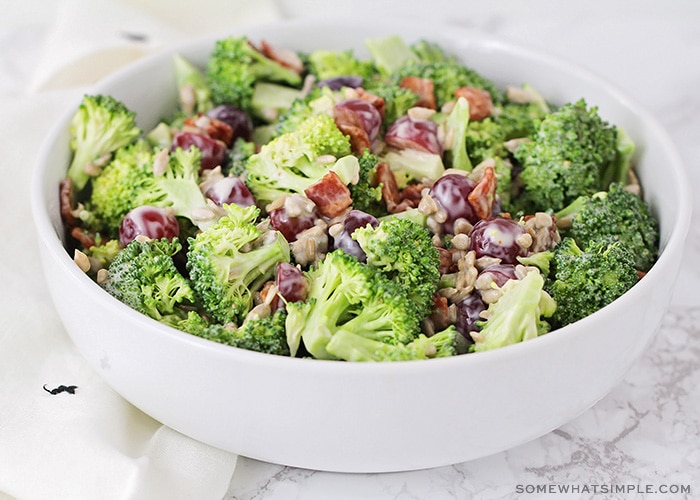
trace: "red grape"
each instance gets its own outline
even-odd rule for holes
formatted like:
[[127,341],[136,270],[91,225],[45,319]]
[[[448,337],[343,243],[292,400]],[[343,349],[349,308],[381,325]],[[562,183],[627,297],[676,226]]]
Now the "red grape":
[[179,236],[179,225],[176,217],[172,212],[162,208],[150,206],[141,206],[132,210],[124,216],[120,225],[119,232],[120,245],[124,247],[134,240],[137,236],[142,235],[152,239],[160,239],[165,238],[171,240]]

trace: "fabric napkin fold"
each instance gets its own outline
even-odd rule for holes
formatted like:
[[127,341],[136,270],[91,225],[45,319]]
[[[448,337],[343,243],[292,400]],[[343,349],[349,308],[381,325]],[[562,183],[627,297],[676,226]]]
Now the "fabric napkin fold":
[[[33,227],[28,194],[36,152],[56,119],[66,111],[66,102],[77,102],[94,82],[127,63],[172,43],[217,31],[278,19],[274,3],[264,0],[230,2],[215,0],[187,0],[177,4],[158,0],[62,0],[48,26],[30,28],[44,37],[28,37],[22,28],[6,30],[0,19],[0,71],[13,74],[5,81],[0,74],[0,105],[4,114],[0,124],[0,167],[4,179],[0,186],[0,223],[4,240],[0,248],[0,500],[89,499],[222,499],[228,489],[238,456],[188,438],[139,411],[113,391],[80,356],[67,335],[53,307],[39,263],[38,242]],[[187,24],[208,15],[211,23]],[[35,57],[33,72],[27,70],[29,57]],[[16,86],[19,78],[24,78],[23,87]],[[27,55],[20,66],[12,64]]]

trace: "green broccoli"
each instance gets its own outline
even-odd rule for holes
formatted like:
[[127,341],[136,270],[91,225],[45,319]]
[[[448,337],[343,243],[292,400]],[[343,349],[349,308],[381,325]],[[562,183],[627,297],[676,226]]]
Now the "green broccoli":
[[415,106],[419,99],[418,95],[410,89],[401,87],[399,84],[390,80],[382,79],[369,82],[365,89],[370,93],[383,99],[385,103],[385,109],[382,124],[385,128],[401,117],[407,114],[408,110]]
[[404,65],[414,62],[418,62],[419,58],[417,53],[413,51],[403,38],[397,35],[389,35],[384,37],[369,39],[365,40],[365,44],[371,55],[373,63],[382,75],[387,76],[392,74]]
[[[136,196],[134,202],[134,206],[150,205],[162,208],[172,207],[176,216],[184,217],[203,228],[212,222],[214,216],[199,186],[202,152],[197,148],[193,146],[188,150],[178,148],[168,154],[165,170],[161,173],[156,173],[143,179],[136,187]],[[200,216],[199,211],[212,215],[208,217]],[[159,154],[165,155],[165,151],[154,154],[154,162]]]
[[210,322],[194,311],[190,311],[187,318],[173,325],[177,328],[188,333],[216,342],[239,348],[270,354],[289,356],[290,352],[287,344],[285,327],[286,313],[285,309],[280,309],[268,316],[247,318],[240,327],[230,324],[222,324]]
[[463,343],[461,334],[451,325],[446,329],[429,337],[421,333],[408,344],[392,344],[370,339],[342,328],[333,335],[327,346],[327,350],[338,358],[348,361],[357,362],[408,361],[454,356],[461,353]]
[[309,117],[321,114],[333,115],[333,110],[336,103],[344,99],[342,93],[338,91],[334,91],[327,87],[314,87],[305,95],[293,101],[287,110],[280,114],[278,121],[274,125],[275,136],[294,131]]
[[256,225],[260,211],[256,206],[242,207],[233,204],[224,206],[227,214],[188,241],[187,266],[194,290],[205,312],[218,323],[241,322],[251,308],[254,295],[273,274],[277,263],[290,261],[289,244],[279,232],[268,229],[264,230]]
[[448,55],[442,47],[436,43],[421,39],[410,45],[411,50],[418,58],[421,62],[435,62],[454,61],[454,56]]
[[505,101],[505,96],[502,90],[493,82],[486,78],[476,71],[454,60],[426,62],[422,61],[409,61],[398,68],[391,74],[391,78],[398,83],[405,77],[412,76],[431,80],[434,85],[434,91],[438,109],[448,102],[455,100],[454,92],[459,88],[468,86],[488,91],[494,104],[499,104]]
[[400,285],[415,303],[419,313],[424,316],[430,313],[440,277],[440,257],[437,248],[433,245],[431,232],[426,228],[408,218],[392,218],[381,221],[377,227],[369,225],[355,229],[351,237],[356,240],[366,255],[366,262],[371,267],[376,268],[388,278]]
[[124,103],[109,95],[85,95],[70,123],[70,146],[73,156],[68,172],[68,176],[78,191],[82,190],[91,178],[98,174],[102,166],[108,162],[113,152],[135,140],[142,133],[136,123],[135,113],[128,109]]
[[274,123],[298,100],[302,97],[302,90],[275,83],[261,82],[257,82],[254,87],[250,105],[250,114],[255,118],[267,123]]
[[236,140],[228,152],[228,160],[225,165],[225,174],[237,176],[242,176],[247,171],[247,167],[246,167],[248,159],[256,153],[256,144],[252,141],[247,141],[239,136]]
[[592,194],[602,189],[602,181],[605,170],[615,161],[617,153],[617,128],[610,125],[599,116],[596,107],[588,108],[586,101],[582,99],[574,103],[568,103],[544,118],[532,140],[521,143],[514,153],[516,159],[523,168],[517,179],[522,186],[517,203],[527,213],[550,210],[558,211],[574,201],[578,197]]
[[203,113],[209,110],[213,107],[211,97],[211,93],[205,76],[203,72],[180,54],[174,54],[173,60],[180,107],[181,112],[187,115],[192,115],[196,113]]
[[183,247],[176,237],[171,242],[166,239],[143,241],[135,240],[130,243],[115,256],[108,268],[107,280],[101,285],[107,292],[128,306],[154,319],[166,323],[184,318],[186,314],[180,306],[193,304],[194,300],[194,292],[188,280],[182,276],[176,267],[173,258]]
[[246,184],[257,200],[262,206],[286,194],[301,193],[312,184],[322,178],[329,170],[333,170],[332,164],[315,161],[320,157],[329,156],[340,159],[351,155],[350,139],[340,131],[331,116],[322,114],[306,118],[293,132],[286,133],[274,139],[261,147],[260,151],[248,158]]
[[342,329],[372,340],[387,343],[409,343],[420,331],[420,317],[414,304],[400,286],[386,278],[379,272],[339,249],[327,254],[324,259],[305,273],[309,285],[306,301],[287,303],[288,316],[286,321],[287,339],[293,356],[302,341],[309,354],[318,359],[337,359],[326,348],[333,335]]
[[144,180],[153,177],[154,150],[145,140],[138,140],[116,151],[114,158],[92,182],[92,190],[86,205],[96,219],[92,229],[114,238],[122,219],[126,214],[138,205],[136,200],[140,186]]
[[573,238],[567,237],[554,249],[551,276],[545,288],[557,303],[557,309],[551,321],[557,327],[562,327],[592,314],[610,303],[622,295],[638,282],[639,278],[632,253],[621,244],[610,239],[600,239],[589,242],[582,250]]
[[359,179],[357,183],[348,185],[351,194],[352,204],[353,208],[378,216],[382,216],[387,214],[386,206],[382,199],[381,185],[375,185],[376,166],[380,160],[368,150],[365,150],[359,158]]
[[465,98],[461,97],[456,100],[455,105],[448,115],[445,118],[445,135],[452,137],[451,143],[445,154],[450,167],[458,170],[471,171],[473,166],[468,153],[467,146],[467,138],[470,122],[470,108],[469,103]]
[[550,318],[557,309],[557,303],[544,289],[545,280],[538,270],[531,270],[524,278],[508,280],[502,287],[503,295],[495,302],[490,304],[487,310],[487,320],[477,322],[481,331],[472,333],[474,342],[469,349],[475,352],[490,350],[532,339],[549,331],[551,326],[544,318]]
[[561,231],[574,239],[582,247],[591,241],[611,237],[634,256],[635,268],[640,271],[648,271],[658,257],[659,233],[658,222],[651,212],[650,206],[639,196],[627,190],[619,183],[610,184],[609,190],[579,198],[566,208],[556,214],[558,220],[571,219],[571,228]]
[[217,41],[209,57],[206,72],[206,77],[211,93],[213,104],[230,104],[246,110],[250,109],[255,83],[262,81],[274,82],[297,86],[301,84],[301,76],[296,72],[267,57],[253,46],[245,36],[231,36]]
[[315,76],[318,80],[324,80],[337,77],[346,76],[358,76],[362,78],[363,82],[371,79],[378,73],[372,61],[357,58],[352,49],[336,51],[332,50],[319,49],[308,54],[309,72]]

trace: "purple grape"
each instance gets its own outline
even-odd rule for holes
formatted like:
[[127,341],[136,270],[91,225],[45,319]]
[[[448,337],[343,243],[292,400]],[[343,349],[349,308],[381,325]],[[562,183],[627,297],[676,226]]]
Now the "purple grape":
[[442,154],[442,148],[437,135],[438,131],[438,124],[431,120],[421,120],[413,119],[408,116],[403,116],[390,125],[385,135],[385,140],[388,145],[400,149],[414,149],[435,154]]
[[363,82],[363,78],[359,76],[351,75],[347,75],[345,76],[341,76],[320,80],[317,84],[318,87],[327,87],[331,90],[338,91],[345,87],[353,88],[357,88],[361,86]]
[[468,196],[475,187],[475,183],[465,176],[458,174],[446,174],[439,178],[432,186],[429,194],[440,206],[446,213],[447,217],[443,225],[444,232],[454,234],[454,223],[457,219],[462,218],[474,225],[479,219],[472,206],[468,200]]
[[224,163],[227,153],[227,149],[224,143],[210,138],[204,135],[190,132],[179,132],[174,135],[172,145],[172,149],[181,148],[188,151],[193,145],[200,150],[202,154],[201,165],[202,170],[212,169]]
[[142,235],[152,239],[160,239],[165,238],[171,240],[179,236],[179,225],[176,217],[171,212],[161,208],[150,206],[141,206],[132,210],[124,216],[120,225],[119,232],[119,238],[121,246],[125,247],[138,236]]
[[347,253],[354,256],[364,263],[366,260],[366,255],[357,242],[352,238],[352,234],[357,228],[367,226],[368,223],[374,227],[379,225],[378,220],[373,215],[357,210],[352,209],[343,221],[343,229],[340,233],[333,237],[334,247],[343,250]]
[[378,110],[369,102],[365,100],[357,98],[353,98],[338,103],[335,107],[336,110],[341,110],[357,117],[353,121],[359,123],[366,132],[370,141],[373,141],[379,133],[382,122],[382,118]]
[[289,216],[285,208],[281,207],[270,211],[269,216],[271,225],[275,230],[280,231],[287,241],[292,242],[296,240],[299,233],[314,226],[320,215],[315,209],[312,213],[304,213],[298,216]]
[[469,333],[471,331],[478,331],[481,329],[476,323],[484,319],[480,317],[480,313],[486,309],[486,305],[477,293],[472,293],[460,301],[456,304],[457,310],[457,320],[454,327],[467,339],[471,340]]
[[224,204],[236,204],[243,207],[255,205],[257,204],[252,194],[245,184],[238,177],[231,176],[220,179],[206,190],[205,195],[215,203],[220,206]]
[[253,124],[251,117],[244,111],[234,106],[223,104],[213,108],[206,113],[208,117],[217,119],[227,124],[231,127],[233,134],[232,143],[239,137],[249,142],[252,138]]
[[489,275],[497,286],[501,287],[510,279],[517,279],[517,276],[515,272],[515,266],[512,264],[494,264],[481,271],[480,276],[485,275]]
[[305,300],[307,291],[307,281],[303,273],[299,268],[289,263],[284,262],[280,262],[277,266],[275,282],[279,293],[287,302],[296,302]]
[[470,250],[475,251],[477,258],[484,257],[492,257],[501,259],[501,263],[506,264],[518,264],[517,257],[527,255],[527,250],[522,247],[518,244],[518,240],[526,231],[522,225],[512,219],[504,218],[492,218],[481,220],[475,224],[470,234]]

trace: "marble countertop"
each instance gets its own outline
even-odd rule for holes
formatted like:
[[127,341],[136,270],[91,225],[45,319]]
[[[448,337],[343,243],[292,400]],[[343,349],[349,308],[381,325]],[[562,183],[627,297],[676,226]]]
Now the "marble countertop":
[[[668,314],[657,337],[619,386],[583,415],[547,435],[519,447],[478,460],[430,470],[376,475],[347,475],[288,468],[240,458],[226,500],[279,499],[409,499],[610,498],[640,498],[669,486],[669,494],[654,498],[698,498],[700,491],[700,305],[697,290],[700,280],[700,230],[695,224],[689,237],[685,262]],[[684,159],[692,185],[700,187],[700,103],[700,4],[689,1],[657,2],[602,1],[570,3],[551,1],[525,2],[483,2],[478,7],[462,1],[457,13],[442,2],[429,2],[440,7],[427,12],[423,3],[406,2],[404,15],[424,15],[427,22],[449,22],[495,35],[567,58],[607,78],[646,106],[659,120],[671,136]],[[318,15],[319,2],[282,2],[288,15]],[[570,486],[569,494],[545,489],[558,485]],[[612,485],[625,487],[625,493],[609,494]],[[695,202],[694,215],[699,215],[700,197]],[[352,13],[353,7],[338,7]]]
[[[700,228],[693,222],[681,273],[668,313],[654,341],[615,389],[582,415],[558,429],[527,444],[482,459],[429,470],[386,474],[340,474],[290,468],[240,457],[223,500],[334,499],[404,499],[617,498],[700,498],[700,301],[697,290],[700,285]],[[651,111],[665,128],[681,153],[693,191],[700,187],[700,109],[700,2],[693,0],[654,1],[596,0],[575,3],[552,0],[501,0],[479,3],[439,0],[424,2],[403,0],[400,15],[462,26],[564,57],[605,77]],[[12,111],[24,106],[56,117],[61,110],[61,93],[20,98],[18,89],[30,80],[40,51],[38,42],[52,20],[52,9],[33,10],[39,2],[11,0],[0,21],[0,102]],[[396,4],[347,0],[334,2],[334,14],[363,12],[374,16],[395,15]],[[320,16],[330,2],[319,0],[277,0],[281,16]],[[4,213],[10,213],[9,197],[1,195],[0,204]],[[700,216],[700,197],[694,197],[693,218]],[[11,130],[10,124],[0,124],[0,134]],[[45,131],[50,124],[38,124],[38,131]],[[12,254],[2,249],[2,260]],[[219,0],[206,0],[210,7]]]

